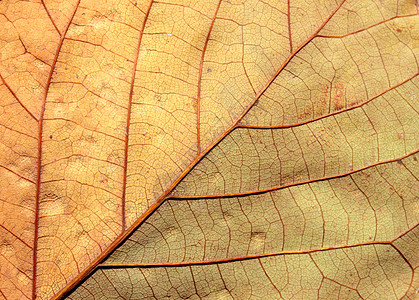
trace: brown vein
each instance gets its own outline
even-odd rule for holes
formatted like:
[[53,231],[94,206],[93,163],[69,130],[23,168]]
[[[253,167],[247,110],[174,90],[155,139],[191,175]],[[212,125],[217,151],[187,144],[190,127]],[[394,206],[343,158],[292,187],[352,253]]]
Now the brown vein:
[[125,145],[124,152],[123,178],[122,193],[122,203],[121,207],[122,211],[122,230],[121,234],[125,233],[126,219],[126,207],[125,203],[126,195],[127,171],[128,159],[128,153],[129,135],[131,114],[133,93],[135,78],[136,71],[140,49],[141,44],[143,35],[145,29],[145,25],[147,21],[153,2],[153,0],[151,0],[146,13],[145,16],[140,33],[133,69],[129,98],[128,107],[126,129]]
[[343,245],[312,249],[306,250],[284,251],[261,254],[219,259],[207,261],[196,261],[178,262],[172,263],[168,262],[162,263],[105,263],[97,265],[100,268],[147,268],[170,267],[176,267],[198,265],[209,265],[226,263],[238,261],[242,261],[274,256],[291,255],[297,255],[334,250],[352,248],[373,245],[390,245],[401,255],[413,271],[411,263],[407,261],[403,254],[393,244],[397,239],[416,228],[419,224],[416,224],[415,226],[400,234],[395,238],[389,241],[375,241],[359,243],[347,245]]
[[388,92],[397,88],[418,76],[419,74],[418,72],[412,76],[397,84],[372,97],[364,101],[350,107],[336,111],[311,119],[301,122],[293,124],[282,125],[274,126],[258,126],[239,124],[235,127],[238,128],[261,129],[275,129],[290,128],[303,125],[326,118],[330,116],[336,115],[341,113],[359,108],[379,97],[382,96]]
[[4,79],[0,73],[0,78],[4,85],[5,85],[16,100],[22,107],[34,120],[39,121],[23,104],[19,99],[17,96],[10,87]]
[[389,163],[401,161],[403,159],[416,154],[419,152],[419,150],[415,151],[404,156],[390,160],[382,161],[354,170],[348,172],[335,175],[312,179],[298,182],[270,188],[261,190],[252,191],[240,193],[228,194],[206,195],[179,196],[169,196],[165,199],[177,200],[188,199],[208,199],[215,198],[238,197],[260,194],[291,187],[315,182],[328,180],[333,179],[340,178],[357,173],[376,166]]
[[197,130],[198,152],[198,156],[201,152],[200,133],[200,114],[201,90],[202,76],[204,59],[211,32],[219,10],[221,3],[222,0],[219,0],[219,2],[216,8],[206,39],[202,53],[199,70],[198,84],[197,103]]
[[417,14],[408,14],[410,15],[395,16],[388,19],[386,19],[361,29],[341,35],[337,36],[319,35],[317,35],[317,37],[324,38],[343,38],[352,35],[368,30],[372,28],[380,25],[387,22],[391,21],[395,19],[398,19],[410,17],[417,16]]
[[32,183],[35,184],[36,182],[30,179],[25,177],[22,175],[21,175],[18,173],[6,167],[7,166],[0,165],[1,168],[3,168],[8,171],[14,174],[20,178]]
[[[47,8],[44,0],[41,0],[41,2],[48,16],[51,21],[52,24],[56,30],[59,34],[61,37],[62,35],[51,16],[49,10]],[[70,19],[70,21],[69,24],[71,21]]]
[[288,28],[288,35],[290,47],[290,53],[292,53],[293,49],[292,45],[292,41],[291,26],[291,21],[290,4],[290,0],[288,0],[287,7],[288,11],[287,12]]
[[65,38],[65,36],[79,6],[81,0],[78,0],[72,15],[60,39],[55,56],[54,58],[46,85],[40,115],[38,122],[38,155],[36,187],[35,215],[35,230],[34,234],[33,259],[33,277],[32,294],[32,298],[35,299],[36,297],[36,284],[37,248],[39,224],[39,207],[40,197],[41,175],[42,144],[43,122],[44,115],[45,111],[46,100],[51,82],[52,77],[58,58],[59,54]]
[[13,236],[18,240],[31,249],[32,249],[32,247],[22,239],[18,236],[15,234],[10,230],[1,224],[0,223],[0,227],[1,227],[6,231]]

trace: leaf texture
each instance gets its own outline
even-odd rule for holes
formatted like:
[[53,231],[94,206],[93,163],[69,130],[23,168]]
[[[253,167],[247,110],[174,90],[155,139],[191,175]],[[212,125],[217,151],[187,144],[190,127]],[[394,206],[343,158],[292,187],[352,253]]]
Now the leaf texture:
[[418,4],[415,0],[277,1],[237,0],[177,1],[4,0],[0,2],[0,279],[0,298],[9,299],[167,299],[414,299],[419,289],[418,256],[419,191],[418,186],[419,86],[418,77],[419,33]]

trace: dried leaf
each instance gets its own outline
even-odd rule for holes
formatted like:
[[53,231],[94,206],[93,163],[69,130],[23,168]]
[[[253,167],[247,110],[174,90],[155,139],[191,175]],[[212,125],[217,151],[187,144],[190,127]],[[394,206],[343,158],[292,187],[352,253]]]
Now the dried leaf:
[[419,39],[418,3],[414,0],[280,1],[233,0],[189,1],[114,1],[22,1],[2,0],[0,8],[0,299],[45,299],[67,297],[71,299],[183,299],[188,298],[225,299],[414,299],[418,290],[419,197],[417,152],[419,131],[418,71]]

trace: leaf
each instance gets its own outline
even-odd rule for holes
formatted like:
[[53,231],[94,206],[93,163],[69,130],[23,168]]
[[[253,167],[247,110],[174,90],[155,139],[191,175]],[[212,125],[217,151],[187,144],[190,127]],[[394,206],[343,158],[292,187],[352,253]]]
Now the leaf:
[[71,299],[223,298],[342,299],[414,299],[418,290],[418,194],[418,83],[419,26],[416,0],[346,1],[160,1],[0,1],[0,210],[0,297],[7,299],[43,299],[67,297]]

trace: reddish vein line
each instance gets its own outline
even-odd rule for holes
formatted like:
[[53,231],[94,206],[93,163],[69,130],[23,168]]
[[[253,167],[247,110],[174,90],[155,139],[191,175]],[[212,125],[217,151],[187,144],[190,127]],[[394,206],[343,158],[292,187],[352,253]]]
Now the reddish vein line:
[[390,245],[399,253],[412,269],[413,269],[411,264],[404,256],[401,252],[394,244],[395,241],[404,236],[418,227],[419,223],[414,226],[397,235],[396,237],[389,241],[375,241],[359,243],[348,245],[333,246],[313,249],[308,250],[292,251],[282,251],[270,253],[263,254],[229,258],[207,261],[196,261],[169,263],[171,262],[162,263],[104,263],[97,266],[100,268],[136,268],[141,267],[145,268],[156,267],[174,267],[181,266],[202,265],[206,265],[224,263],[254,259],[272,256],[286,255],[290,255],[309,254],[314,252],[318,252],[342,249],[352,248],[371,245]]
[[15,234],[10,230],[1,224],[0,223],[0,227],[1,227],[8,232],[17,239],[25,245],[31,249],[33,248],[28,244],[25,241]]
[[200,133],[200,125],[201,97],[201,87],[202,79],[203,67],[204,59],[211,32],[219,10],[221,3],[222,0],[220,0],[216,8],[209,30],[204,46],[202,53],[200,64],[198,82],[197,104],[197,132],[198,152],[198,156],[201,152]]
[[392,241],[377,241],[373,242],[367,242],[349,245],[344,245],[313,249],[308,250],[294,251],[285,251],[260,254],[229,258],[219,259],[217,260],[199,261],[177,262],[173,263],[168,262],[166,263],[152,263],[148,264],[146,263],[142,264],[136,263],[117,263],[101,264],[97,267],[102,268],[141,268],[172,267],[176,267],[196,265],[209,265],[249,260],[262,258],[266,257],[286,255],[295,255],[308,254],[316,252],[328,251],[332,250],[352,248],[373,245],[392,245]]
[[288,0],[288,10],[287,14],[288,24],[288,31],[290,47],[290,53],[292,53],[293,49],[292,45],[292,41],[291,26],[291,22],[290,17],[291,19],[290,6],[290,0]]
[[10,127],[5,125],[6,124],[0,124],[0,126],[5,128],[6,129],[14,132],[18,134],[24,135],[29,138],[33,139],[37,141],[37,137],[35,137],[29,134],[24,132]]
[[340,174],[307,180],[289,184],[280,186],[276,186],[271,188],[260,190],[240,193],[230,194],[206,195],[181,196],[170,196],[165,199],[179,200],[186,199],[208,199],[215,198],[238,197],[259,194],[261,194],[273,191],[300,185],[307,184],[315,182],[329,180],[344,177],[379,165],[386,164],[399,161],[413,155],[418,154],[419,150],[416,151],[395,159],[388,160],[375,163],[355,170]]
[[32,180],[23,176],[16,172],[2,165],[0,165],[0,168],[2,168],[14,174],[20,178],[32,183],[34,184],[36,183]]
[[[55,23],[50,14],[50,13],[45,4],[45,1],[43,0],[41,0],[41,2],[48,16],[51,21],[51,22],[56,30],[61,37],[61,33]],[[65,30],[66,33],[68,27]],[[70,22],[72,20],[71,18]]]
[[40,197],[41,175],[42,144],[43,122],[44,114],[45,112],[46,100],[51,82],[52,77],[58,58],[62,46],[67,32],[70,25],[79,6],[81,0],[77,1],[74,11],[60,39],[58,47],[54,58],[46,85],[40,115],[38,122],[38,155],[36,187],[35,214],[35,230],[34,234],[33,259],[33,273],[32,298],[35,299],[36,295],[36,284],[37,248],[39,229],[39,207]]
[[418,227],[419,227],[419,223],[417,223],[417,224],[401,233],[395,238],[392,240],[390,241],[393,243],[398,239],[406,235],[414,230]]
[[305,121],[299,123],[283,125],[273,126],[264,126],[244,125],[238,124],[235,128],[239,128],[262,129],[279,129],[295,127],[314,122],[327,117],[338,114],[355,109],[361,107],[386,93],[399,87],[409,81],[410,81],[419,75],[419,73],[417,73],[412,76],[397,84],[372,97],[366,100],[357,104],[341,110],[336,111]]
[[126,220],[126,191],[127,175],[128,153],[129,135],[132,106],[133,93],[135,78],[136,71],[140,49],[140,48],[145,27],[153,2],[153,0],[151,0],[145,15],[140,34],[133,68],[131,84],[129,96],[128,109],[127,115],[126,132],[124,154],[123,176],[122,195],[122,232],[121,234],[125,232]]
[[34,120],[38,121],[38,120],[23,104],[7,83],[2,76],[1,74],[0,77],[0,78],[4,85],[5,85],[16,100],[22,107]]
[[[404,293],[402,297],[398,298],[400,299],[404,299],[405,296],[413,286],[413,282],[415,274],[415,268],[412,264],[407,258],[401,251],[400,249],[393,244],[390,245],[398,252],[398,253],[402,258],[408,265],[412,271],[410,281],[405,293]],[[416,292],[417,294],[417,289]]]
[[379,22],[375,23],[371,25],[352,32],[347,33],[342,35],[333,36],[323,35],[317,35],[317,37],[328,38],[342,38],[359,33],[367,30],[380,25],[387,22],[391,21],[395,19],[405,18],[410,17],[417,16],[417,14],[411,14],[407,15],[395,16],[388,19],[383,20]]

